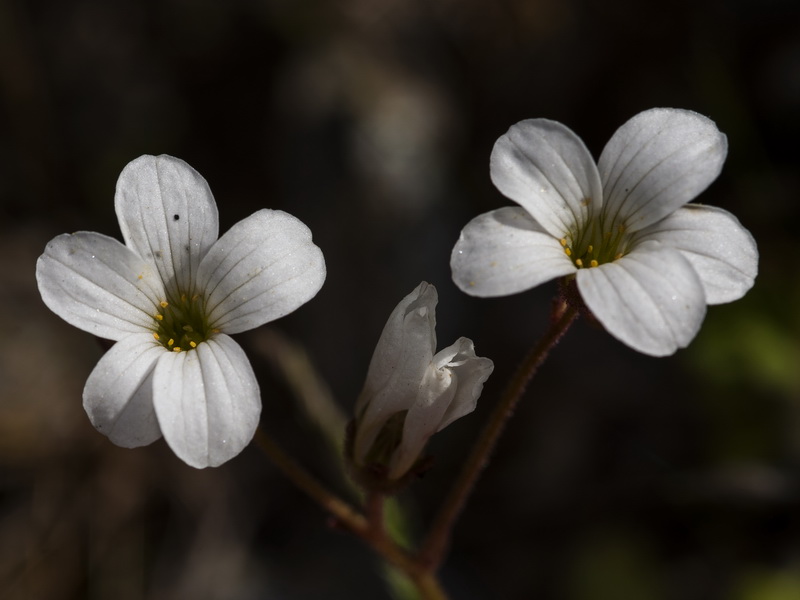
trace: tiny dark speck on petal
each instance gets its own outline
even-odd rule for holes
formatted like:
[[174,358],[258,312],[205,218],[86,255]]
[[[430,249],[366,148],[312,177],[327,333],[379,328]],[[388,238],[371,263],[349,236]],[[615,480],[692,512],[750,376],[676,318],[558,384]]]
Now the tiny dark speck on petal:
[[174,214],[173,216],[173,220],[176,221],[177,221],[181,218],[180,217],[178,214]]
[[154,253],[156,258],[161,258],[162,256],[162,252],[159,250],[158,250]]

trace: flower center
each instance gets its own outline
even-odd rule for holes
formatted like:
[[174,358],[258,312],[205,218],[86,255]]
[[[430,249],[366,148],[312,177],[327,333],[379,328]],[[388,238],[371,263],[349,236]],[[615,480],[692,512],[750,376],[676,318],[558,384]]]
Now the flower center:
[[602,221],[592,216],[585,228],[577,233],[570,232],[567,237],[561,238],[560,242],[565,251],[577,268],[589,268],[594,267],[617,260],[625,255],[630,249],[631,236],[628,232],[625,224],[616,224],[609,228],[603,227]]
[[155,325],[153,336],[163,347],[174,352],[179,352],[193,349],[219,331],[210,326],[204,308],[204,299],[197,293],[190,298],[183,293],[177,302],[160,301],[158,313],[154,315]]

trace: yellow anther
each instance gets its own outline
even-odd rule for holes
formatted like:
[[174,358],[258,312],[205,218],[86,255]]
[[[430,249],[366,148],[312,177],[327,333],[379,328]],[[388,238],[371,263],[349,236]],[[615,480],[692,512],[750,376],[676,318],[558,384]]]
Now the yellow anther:
[[593,246],[591,245],[589,245],[587,249],[587,253],[591,254],[593,251]]
[[154,331],[153,335],[156,340],[159,340],[160,338],[159,334],[155,332]]
[[163,316],[162,314],[158,314],[154,315],[154,318],[159,321],[162,321],[164,317]]
[[191,325],[185,325],[181,328],[185,331],[189,332],[193,332],[194,331]]
[[567,242],[566,238],[561,238],[560,241],[560,245],[561,243],[562,247],[566,247],[567,243]]
[[142,280],[143,279],[143,275],[141,274],[139,274],[138,277],[139,280]]
[[[213,334],[214,333],[220,333],[220,329],[216,328],[215,328],[211,330]],[[471,283],[474,285],[474,282]]]
[[162,301],[161,300],[160,305],[163,308],[167,308],[169,305],[170,304],[166,301]]
[[177,346],[173,348],[173,352],[177,352],[175,353],[181,352],[181,348]]
[[616,255],[615,254],[614,260],[615,260],[619,259],[623,257],[623,252],[622,254],[621,252]]
[[597,267],[598,265],[599,264],[597,260],[591,260],[590,263],[590,267]]
[[196,342],[192,341],[189,342],[192,348],[196,348],[197,344]]
[[193,302],[197,300],[199,298],[199,294],[195,294],[194,296],[193,294],[192,300]]
[[572,252],[570,248],[568,247],[565,248],[565,254],[566,252],[567,256],[571,256],[572,254]]
[[172,347],[174,343],[174,339],[170,338],[168,341],[168,346]]
[[576,266],[580,268],[583,266],[583,261],[579,258],[575,260],[575,262]]

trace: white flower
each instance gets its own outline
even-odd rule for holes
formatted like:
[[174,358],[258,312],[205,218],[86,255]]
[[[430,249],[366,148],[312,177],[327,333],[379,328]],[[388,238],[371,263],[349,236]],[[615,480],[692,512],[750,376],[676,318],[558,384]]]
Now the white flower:
[[356,425],[353,454],[356,465],[361,467],[376,463],[388,466],[388,480],[399,479],[414,465],[431,435],[474,410],[485,382],[493,370],[492,360],[475,356],[473,342],[462,336],[452,345],[436,353],[435,308],[438,300],[436,287],[423,282],[401,301],[390,315],[375,349],[368,371],[365,384],[356,405]]
[[67,322],[97,336],[115,341],[88,378],[83,395],[84,407],[93,425],[118,446],[135,447],[152,443],[162,435],[177,456],[193,467],[217,466],[237,455],[252,439],[261,413],[259,386],[244,351],[229,335],[252,329],[294,311],[317,293],[325,279],[325,263],[320,249],[312,243],[311,232],[301,221],[281,211],[261,210],[233,226],[218,240],[218,210],[206,180],[186,163],[170,156],[142,156],[126,166],[119,178],[114,202],[125,244],[99,233],[81,232],[55,237],[37,262],[37,280],[44,303]]
[[583,301],[608,332],[632,348],[654,356],[667,355],[689,344],[698,332],[707,306],[740,299],[752,286],[757,272],[758,253],[754,239],[733,215],[721,209],[689,203],[718,177],[727,153],[727,140],[711,120],[693,112],[673,109],[653,109],[638,114],[617,130],[595,164],[583,142],[563,124],[543,119],[525,120],[511,127],[495,144],[490,161],[492,181],[503,194],[522,206],[499,209],[477,217],[464,228],[450,258],[454,281],[464,292],[481,297],[501,296],[524,291],[557,277],[575,277]]

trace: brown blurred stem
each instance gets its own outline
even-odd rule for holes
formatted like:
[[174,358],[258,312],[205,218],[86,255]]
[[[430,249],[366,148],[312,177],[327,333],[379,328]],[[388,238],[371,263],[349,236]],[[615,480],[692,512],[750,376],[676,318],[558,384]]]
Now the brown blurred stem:
[[383,518],[383,503],[385,499],[382,495],[373,495],[366,501],[369,519],[355,509],[349,504],[331,492],[288,455],[265,433],[258,428],[254,440],[281,472],[335,518],[337,525],[354,533],[384,558],[406,574],[414,583],[423,600],[447,600],[447,595],[441,587],[434,573],[420,564],[411,554],[386,535]]
[[549,353],[557,344],[579,314],[577,309],[563,301],[559,301],[554,307],[550,327],[544,335],[530,351],[516,372],[482,432],[460,474],[436,517],[432,526],[418,554],[418,561],[433,573],[437,571],[446,556],[452,529],[480,475],[486,466],[499,438],[529,383]]

